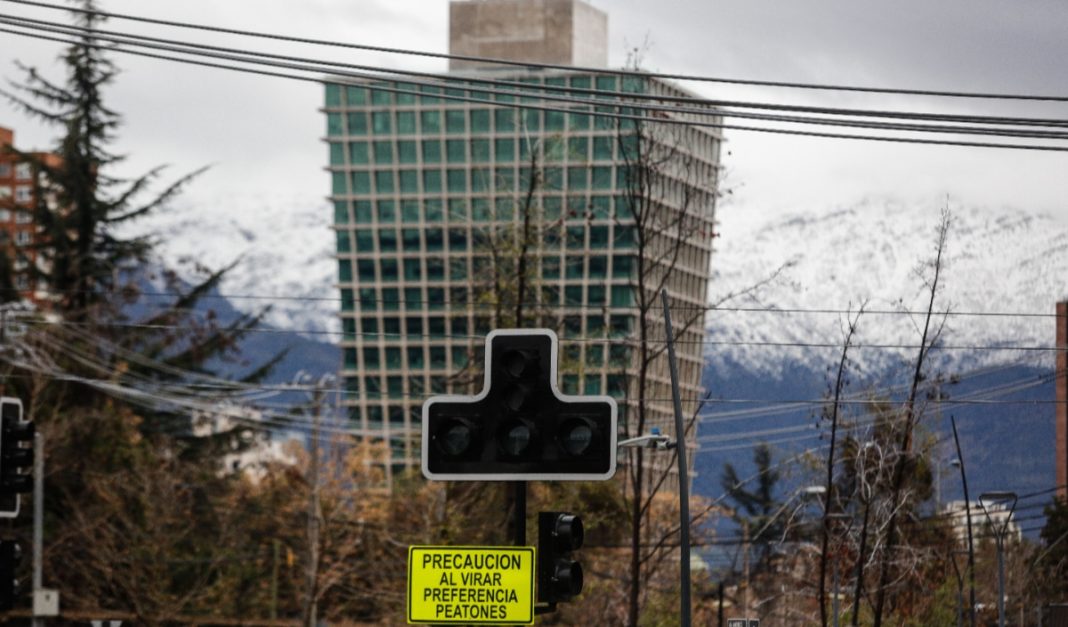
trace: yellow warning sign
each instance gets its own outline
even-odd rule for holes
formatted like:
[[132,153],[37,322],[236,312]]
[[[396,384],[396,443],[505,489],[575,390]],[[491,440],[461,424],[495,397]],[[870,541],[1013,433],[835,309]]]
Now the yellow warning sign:
[[408,588],[407,619],[409,623],[516,624],[534,624],[534,601],[535,548],[529,547],[478,547],[410,546],[408,560]]

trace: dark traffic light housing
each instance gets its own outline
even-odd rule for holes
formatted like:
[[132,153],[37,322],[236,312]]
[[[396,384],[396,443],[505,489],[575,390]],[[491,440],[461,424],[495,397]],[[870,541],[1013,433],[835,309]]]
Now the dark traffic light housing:
[[33,442],[35,433],[34,424],[23,420],[23,407],[20,399],[11,397],[1,397],[0,402],[0,517],[13,518],[18,515],[20,503],[19,494],[33,491],[33,480],[31,472],[34,457]]
[[429,480],[523,481],[528,480],[608,480],[616,470],[617,410],[614,399],[608,396],[573,396],[561,394],[557,388],[558,339],[551,330],[496,330],[487,335],[484,389],[476,396],[434,396],[424,403],[422,419],[422,471]]
[[540,512],[538,520],[537,585],[537,597],[539,602],[554,604],[567,601],[581,593],[583,586],[583,570],[580,564],[573,559],[572,552],[581,548],[584,540],[584,530],[580,516],[562,512]]
[[16,570],[21,560],[22,552],[20,544],[14,541],[0,541],[0,611],[6,611],[12,609],[15,601],[20,591],[19,583],[15,576]]

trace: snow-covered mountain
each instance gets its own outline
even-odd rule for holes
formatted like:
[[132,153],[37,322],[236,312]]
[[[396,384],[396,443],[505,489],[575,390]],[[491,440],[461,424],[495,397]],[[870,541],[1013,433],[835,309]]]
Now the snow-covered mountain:
[[[921,318],[899,314],[902,310],[921,311],[926,307],[922,263],[932,260],[943,203],[937,200],[910,203],[868,199],[851,205],[769,216],[725,207],[720,212],[720,235],[713,261],[713,299],[741,292],[723,305],[747,311],[718,310],[708,315],[710,364],[743,368],[767,375],[780,376],[784,363],[811,360],[834,361],[836,349],[756,345],[752,342],[842,343],[845,316],[833,313],[762,313],[751,308],[853,310],[864,300],[872,313],[861,318],[857,343],[916,345]],[[138,226],[160,235],[162,256],[190,278],[200,265],[219,267],[239,259],[221,289],[240,310],[253,311],[271,302],[268,324],[329,340],[321,331],[337,331],[334,250],[330,208],[315,196],[282,198],[268,196],[224,198],[210,204],[180,204]],[[961,313],[984,312],[1053,313],[1054,301],[1067,295],[1063,278],[1068,275],[1068,222],[1011,208],[958,207],[950,203],[952,219],[941,286],[935,307]],[[943,330],[944,344],[955,346],[1021,345],[1049,346],[1053,338],[1053,321],[1050,317],[952,315]],[[978,350],[945,350],[936,355],[947,369],[1036,358],[1050,364],[1050,353]],[[857,349],[852,356],[865,372],[881,372],[914,358],[915,350]],[[775,278],[752,292],[745,290],[774,274]]]
[[[742,291],[782,270],[769,284],[724,303],[724,307],[790,309],[855,310],[863,301],[872,313],[861,317],[856,344],[918,345],[922,316],[900,315],[900,311],[925,311],[928,297],[924,282],[930,277],[943,205],[937,201],[905,204],[888,200],[866,200],[847,207],[798,212],[784,216],[739,215],[728,208],[722,211],[712,290],[714,299]],[[1064,277],[1068,275],[1068,223],[1048,215],[1037,215],[1016,209],[949,206],[951,218],[936,309],[952,311],[942,332],[943,344],[956,347],[1001,346],[1050,346],[1054,338],[1054,303],[1067,294]],[[838,349],[721,344],[733,342],[783,342],[842,344],[846,315],[831,313],[765,313],[749,311],[717,311],[709,315],[709,362],[716,366],[728,364],[778,376],[784,363],[808,360],[835,361]],[[1052,364],[1052,353],[1014,351],[950,349],[934,354],[943,370],[1036,358],[1044,365]],[[851,354],[864,372],[881,372],[915,358],[915,349],[857,349]],[[976,316],[969,313],[1013,312],[1048,316]]]

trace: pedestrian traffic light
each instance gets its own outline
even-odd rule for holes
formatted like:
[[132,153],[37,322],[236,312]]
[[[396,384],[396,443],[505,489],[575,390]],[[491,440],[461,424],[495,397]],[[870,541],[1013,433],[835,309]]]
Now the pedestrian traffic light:
[[496,330],[487,335],[484,388],[477,396],[435,396],[424,402],[422,418],[422,471],[431,480],[509,481],[524,480],[608,480],[616,470],[617,410],[614,399],[608,396],[573,396],[561,394],[557,388],[558,339],[551,330]]
[[33,463],[33,455],[34,423],[22,420],[22,404],[20,398],[2,397],[0,401],[0,518],[14,518],[19,514],[20,493],[33,492],[33,479],[30,473]]
[[20,591],[20,587],[15,575],[17,567],[21,559],[22,552],[20,544],[14,541],[0,541],[0,611],[11,610]]
[[537,596],[539,602],[556,603],[567,601],[581,593],[583,586],[583,569],[570,553],[581,548],[584,538],[584,531],[581,518],[572,514],[560,512],[541,512],[538,519]]

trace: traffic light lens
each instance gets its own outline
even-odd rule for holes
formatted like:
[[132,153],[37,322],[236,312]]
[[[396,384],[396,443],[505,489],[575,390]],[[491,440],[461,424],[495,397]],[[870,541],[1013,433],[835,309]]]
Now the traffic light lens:
[[590,449],[593,443],[594,434],[592,429],[585,421],[573,419],[565,422],[562,426],[560,433],[560,442],[562,447],[569,455],[576,456],[582,455]]
[[520,350],[509,350],[503,355],[502,366],[505,373],[514,378],[518,378],[526,374],[530,363],[529,357]]
[[471,444],[473,438],[470,428],[462,423],[454,422],[446,427],[445,431],[441,440],[441,446],[444,453],[451,456],[458,456],[467,451]]
[[573,597],[581,593],[583,586],[583,570],[581,566],[578,562],[566,560],[562,560],[557,565],[554,575],[554,583],[557,588],[558,593]]
[[521,422],[515,421],[506,423],[501,435],[500,440],[502,448],[507,455],[514,457],[522,456],[529,449],[533,436],[530,427]]

